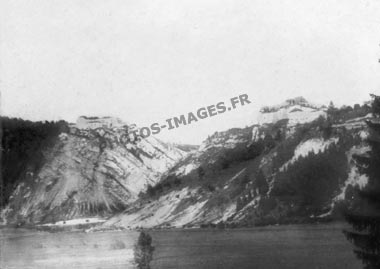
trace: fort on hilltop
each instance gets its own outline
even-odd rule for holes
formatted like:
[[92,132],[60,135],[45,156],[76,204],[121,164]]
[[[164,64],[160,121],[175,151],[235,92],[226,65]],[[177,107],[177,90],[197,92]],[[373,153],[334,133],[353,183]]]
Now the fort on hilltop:
[[316,119],[321,116],[326,117],[326,106],[316,105],[309,102],[303,97],[296,97],[291,99],[288,99],[284,102],[278,105],[274,106],[268,106],[261,108],[260,113],[258,116],[258,124],[270,123],[274,123],[280,120],[289,119],[288,126],[295,126],[296,124],[310,122]]
[[86,129],[107,128],[120,127],[126,124],[121,119],[114,117],[95,117],[81,116],[77,119],[76,123],[76,127],[82,129]]
[[263,113],[269,113],[279,111],[280,109],[287,108],[294,106],[298,106],[310,108],[315,109],[319,109],[323,108],[323,106],[319,106],[311,103],[307,101],[304,97],[301,96],[293,98],[289,99],[288,99],[284,102],[278,105],[274,106],[266,106],[261,108],[260,112]]

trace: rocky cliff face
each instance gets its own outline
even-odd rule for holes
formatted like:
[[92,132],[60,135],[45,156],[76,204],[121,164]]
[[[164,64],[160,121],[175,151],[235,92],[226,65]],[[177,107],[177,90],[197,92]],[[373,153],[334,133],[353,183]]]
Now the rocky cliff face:
[[358,152],[362,153],[368,150],[365,142],[366,132],[365,119],[369,117],[367,108],[354,110],[337,111],[330,115],[324,109],[311,106],[302,98],[297,102],[289,101],[272,111],[264,109],[262,114],[273,113],[283,110],[291,111],[298,107],[315,110],[319,116],[309,117],[309,111],[301,112],[306,120],[296,124],[288,117],[273,118],[268,122],[242,129],[237,128],[214,134],[204,141],[197,151],[193,152],[179,162],[153,187],[141,198],[127,208],[125,212],[108,220],[104,225],[109,226],[138,227],[187,227],[209,225],[222,225],[239,226],[316,221],[338,217],[340,208],[350,202],[353,187],[366,185],[366,177],[359,174],[357,168],[352,160],[352,155]]
[[124,209],[131,203],[137,199],[140,192],[145,190],[148,185],[155,185],[162,175],[180,159],[185,156],[185,152],[172,145],[168,145],[152,137],[144,139],[139,137],[133,141],[129,139],[127,134],[130,128],[137,128],[123,124],[118,119],[106,118],[90,118],[91,124],[84,121],[89,119],[81,117],[77,124],[70,125],[70,131],[66,133],[61,133],[55,144],[44,152],[46,161],[38,171],[27,171],[10,198],[8,205],[2,213],[3,222],[12,223],[43,223],[89,216],[108,216]]

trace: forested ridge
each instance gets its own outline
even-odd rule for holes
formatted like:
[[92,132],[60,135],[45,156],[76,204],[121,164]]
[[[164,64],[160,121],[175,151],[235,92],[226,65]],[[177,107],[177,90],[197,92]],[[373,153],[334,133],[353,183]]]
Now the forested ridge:
[[45,161],[44,152],[46,149],[54,145],[55,140],[61,132],[69,130],[67,122],[63,121],[53,122],[55,121],[39,121],[35,122],[18,118],[0,117],[1,152],[1,197],[0,201],[1,205],[5,205],[8,201],[9,197],[14,189],[17,182],[33,175],[41,168]]

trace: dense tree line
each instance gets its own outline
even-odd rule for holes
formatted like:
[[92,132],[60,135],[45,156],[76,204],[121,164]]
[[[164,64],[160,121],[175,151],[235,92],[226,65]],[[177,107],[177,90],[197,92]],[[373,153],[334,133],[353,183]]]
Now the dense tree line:
[[68,127],[67,123],[63,121],[55,122],[34,122],[26,120],[4,117],[0,118],[1,128],[1,180],[0,184],[1,190],[1,205],[5,205],[8,201],[10,195],[14,189],[16,183],[23,178],[30,176],[38,170],[44,162],[44,150],[53,145],[55,140],[60,133],[64,131],[68,131]]
[[320,137],[326,139],[330,138],[333,134],[332,125],[330,121],[322,116],[312,122],[308,123],[300,124],[296,126],[293,134],[289,138],[280,140],[280,143],[277,144],[276,150],[277,154],[273,159],[273,166],[279,168],[286,162],[294,156],[294,151],[299,144],[303,141],[316,137]]
[[342,183],[347,177],[347,165],[346,148],[338,145],[333,144],[323,152],[316,154],[312,151],[305,157],[300,157],[292,164],[288,166],[285,170],[280,172],[276,175],[275,184],[271,193],[272,196],[275,196],[284,201],[292,201],[296,215],[303,215],[307,216],[313,214],[320,214],[327,201],[331,201],[331,199],[336,193]]
[[362,260],[365,269],[369,269],[380,268],[380,124],[379,120],[380,116],[380,96],[371,95],[373,99],[372,106],[372,112],[375,119],[367,122],[370,132],[367,142],[371,148],[370,152],[363,155],[358,155],[354,156],[360,172],[368,176],[368,183],[363,189],[355,191],[359,194],[355,196],[357,200],[353,207],[346,213],[346,219],[351,224],[353,229],[345,232],[346,237],[355,245],[355,252],[358,258]]
[[353,107],[349,106],[343,106],[339,108],[335,107],[333,103],[331,101],[330,104],[327,110],[327,114],[329,119],[334,123],[341,123],[348,120],[352,119],[366,116],[368,113],[372,112],[371,107],[367,104],[359,105],[361,104],[355,104]]

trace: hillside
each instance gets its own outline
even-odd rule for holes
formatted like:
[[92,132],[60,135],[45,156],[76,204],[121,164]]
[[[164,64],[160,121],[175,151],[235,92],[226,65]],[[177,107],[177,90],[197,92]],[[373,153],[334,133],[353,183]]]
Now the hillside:
[[262,108],[260,117],[263,121],[245,128],[235,128],[212,134],[200,146],[168,144],[151,137],[131,140],[127,132],[139,128],[112,117],[80,117],[76,124],[50,123],[47,133],[44,123],[39,124],[36,132],[33,127],[11,128],[12,119],[8,119],[2,140],[3,161],[6,165],[2,171],[6,184],[5,206],[1,212],[2,224],[42,224],[49,225],[71,223],[106,221],[102,227],[151,227],[244,226],[321,221],[339,218],[341,209],[353,203],[354,188],[366,185],[366,177],[359,173],[352,156],[369,150],[365,140],[367,133],[366,120],[371,118],[370,107],[365,104],[339,108],[313,105],[300,96],[277,106]]
[[[177,148],[166,144],[152,137],[145,139],[139,137],[134,141],[130,140],[127,135],[129,128],[137,128],[133,126],[128,126],[117,119],[109,118],[79,117],[77,124],[66,124],[66,129],[55,133],[48,140],[43,147],[38,148],[38,154],[22,155],[26,152],[34,150],[34,148],[19,149],[19,156],[11,155],[8,151],[12,149],[12,143],[5,143],[3,155],[6,159],[11,158],[14,162],[22,164],[22,168],[12,179],[13,184],[6,185],[12,194],[6,199],[7,204],[2,213],[3,222],[20,224],[53,222],[91,216],[107,217],[126,208],[128,204],[136,200],[140,192],[145,190],[148,184],[155,184],[165,172],[187,153]],[[3,142],[11,139],[14,134],[5,128]],[[35,138],[23,144],[27,147],[33,145]],[[26,136],[34,131],[27,130]],[[41,130],[47,126],[40,126]],[[5,171],[4,175],[11,175]]]
[[[313,117],[299,123],[290,122],[289,117],[276,118],[266,123],[241,129],[237,128],[215,133],[203,142],[197,151],[193,152],[174,166],[167,175],[157,184],[148,188],[147,192],[121,214],[110,219],[104,226],[141,227],[186,227],[215,225],[226,226],[246,226],[270,224],[320,221],[339,217],[339,208],[344,207],[351,202],[352,188],[356,186],[363,186],[366,182],[366,178],[359,174],[351,157],[355,153],[364,152],[368,149],[364,141],[366,134],[365,119],[369,117],[370,110],[368,106],[356,106],[355,109],[347,107],[341,109],[321,107],[317,118]],[[292,110],[300,105],[296,102],[289,105],[276,107],[278,111],[282,109]],[[263,114],[272,112],[264,109]]]

